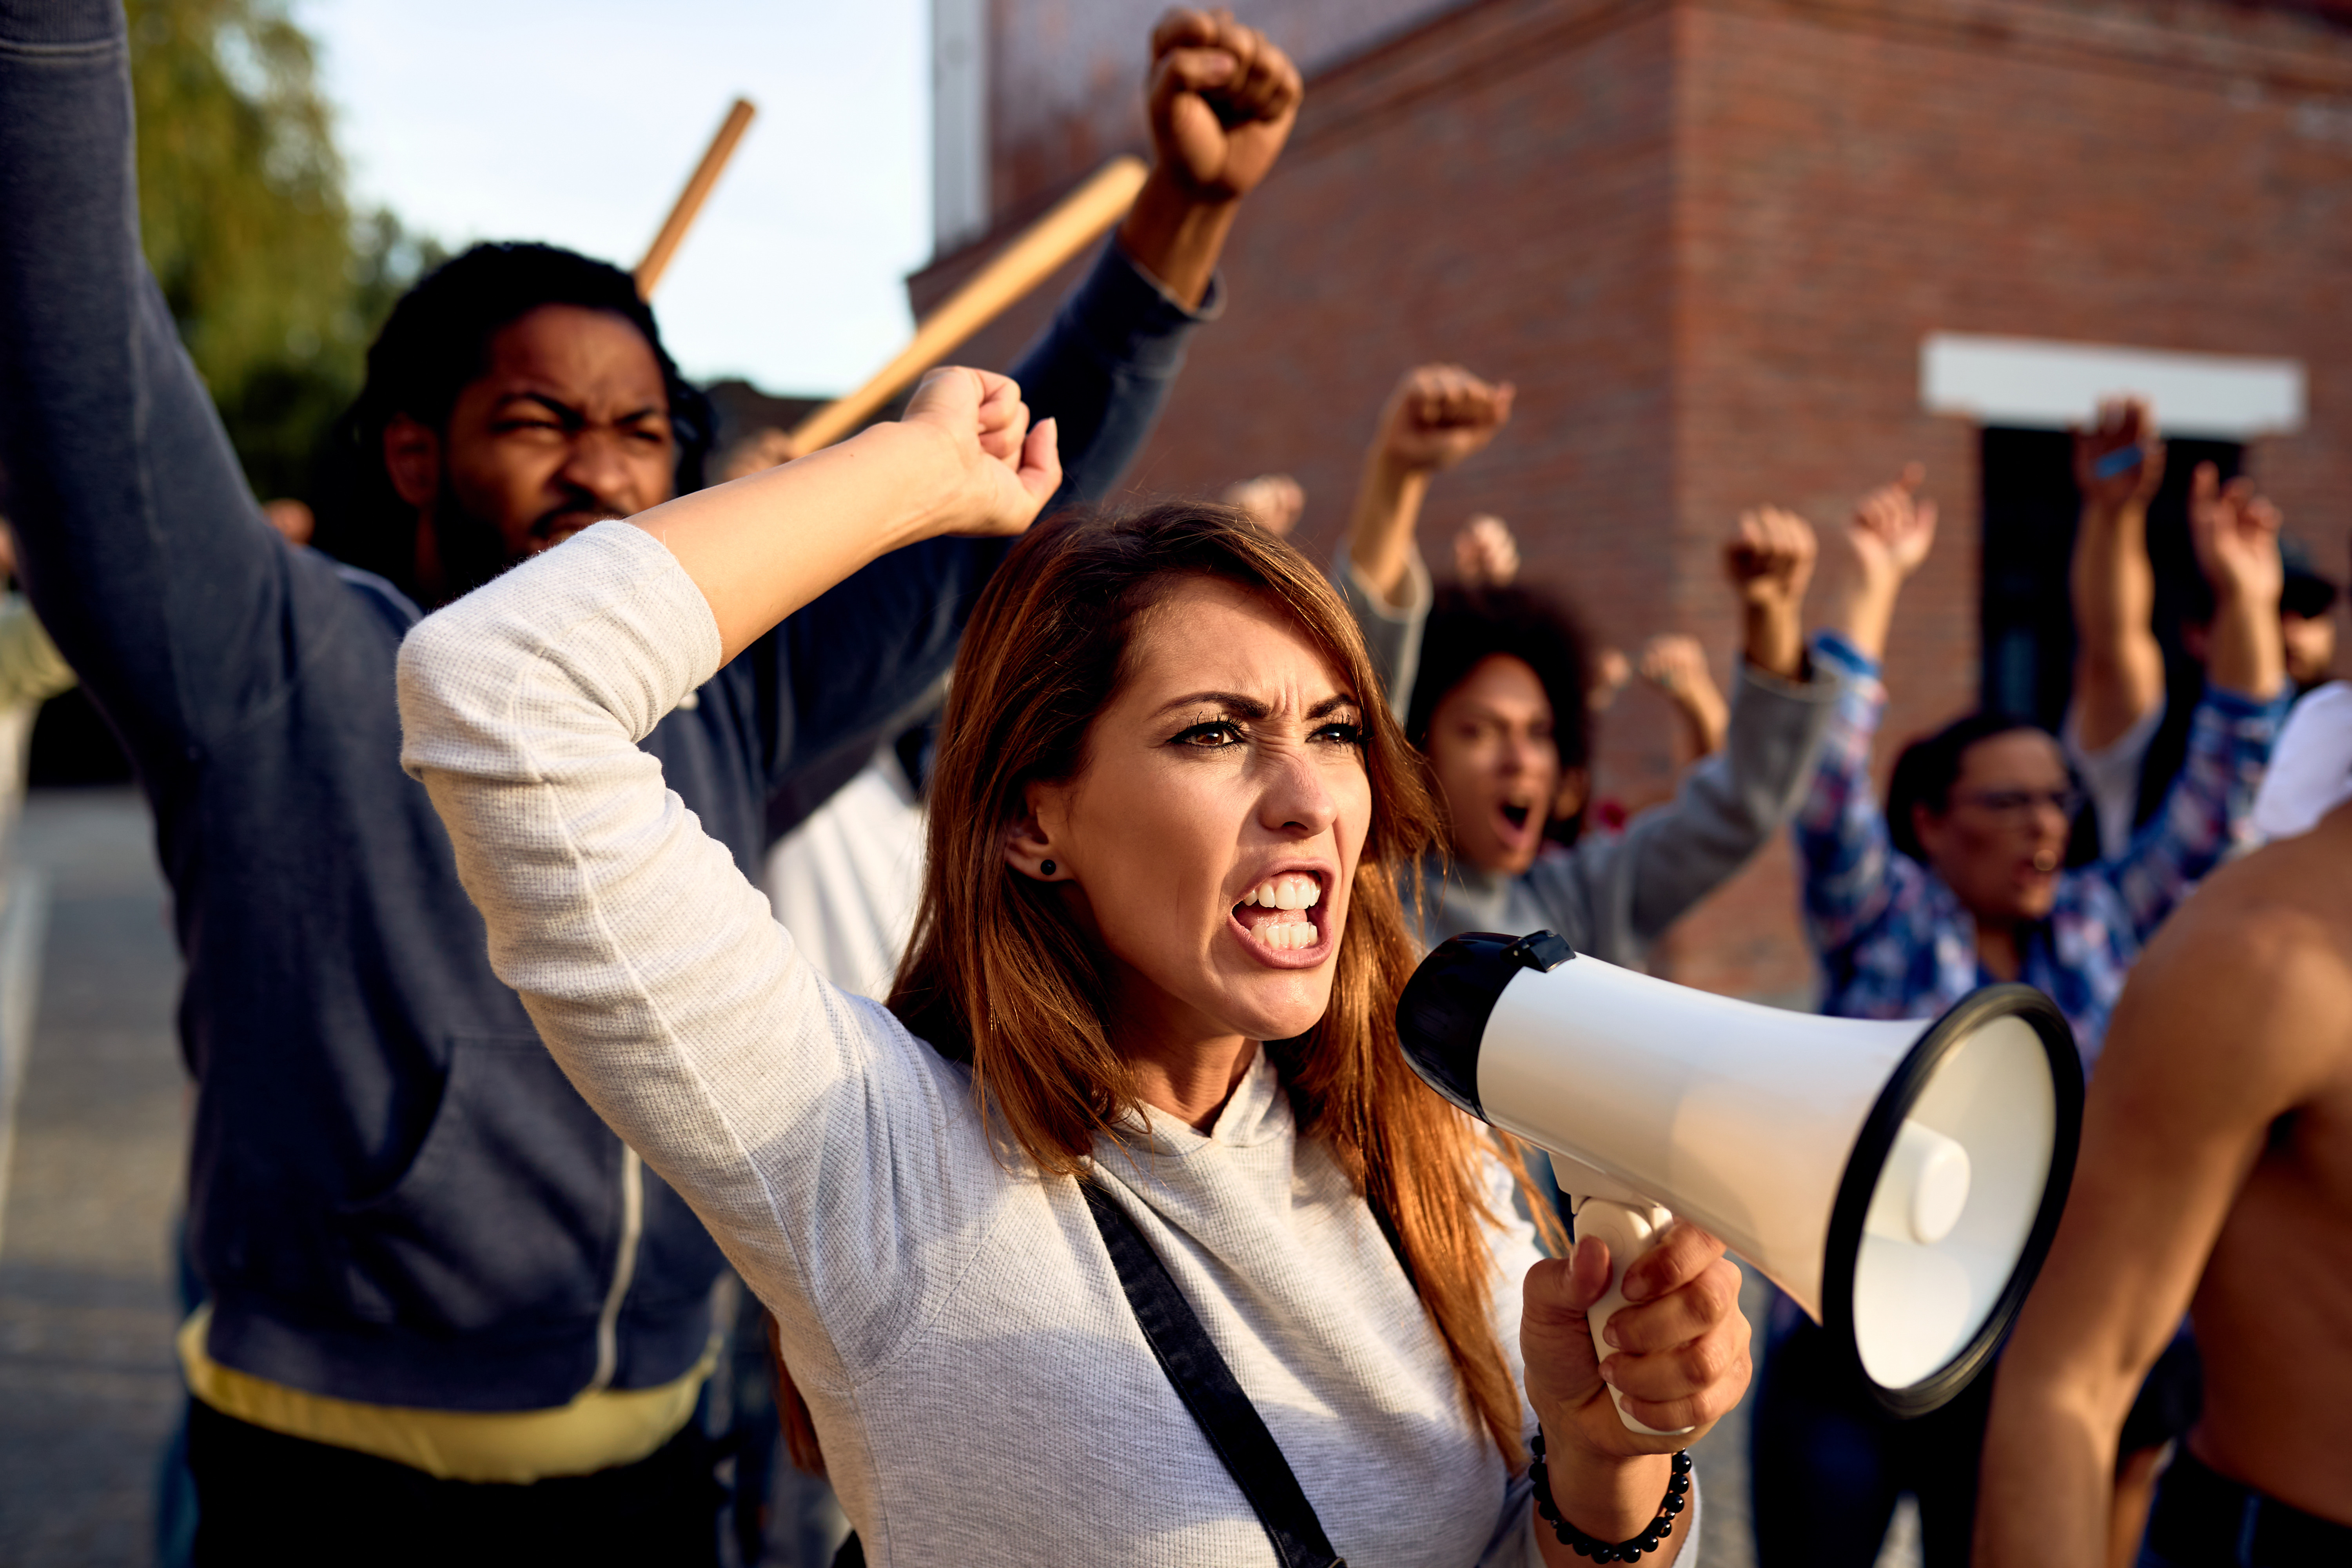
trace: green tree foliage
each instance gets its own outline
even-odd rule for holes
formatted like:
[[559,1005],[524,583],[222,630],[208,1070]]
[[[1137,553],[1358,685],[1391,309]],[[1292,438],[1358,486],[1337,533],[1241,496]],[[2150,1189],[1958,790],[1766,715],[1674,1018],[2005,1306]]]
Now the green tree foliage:
[[359,389],[367,343],[394,299],[441,255],[436,245],[407,236],[390,212],[354,216],[344,191],[345,169],[334,140],[331,110],[319,89],[314,43],[289,17],[285,0],[128,0],[133,95],[139,127],[137,163],[143,247],[191,355],[211,391],[251,482],[259,495],[308,497],[310,458],[329,424]]

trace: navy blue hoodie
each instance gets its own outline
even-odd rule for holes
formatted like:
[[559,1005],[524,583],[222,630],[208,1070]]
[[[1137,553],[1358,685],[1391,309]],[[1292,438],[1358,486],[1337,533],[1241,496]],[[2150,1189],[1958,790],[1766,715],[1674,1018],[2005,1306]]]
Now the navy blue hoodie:
[[[281,542],[264,521],[140,253],[123,18],[115,0],[0,0],[0,448],[27,588],[43,620],[130,751],[153,810],[187,974],[178,1023],[199,1088],[190,1185],[192,1248],[214,1304],[209,1353],[225,1365],[324,1395],[383,1404],[477,1412],[554,1407],[589,1387],[648,1388],[682,1376],[703,1350],[719,1252],[677,1195],[636,1164],[562,1077],[486,960],[485,935],[425,791],[400,771],[394,659],[418,610],[387,584]],[[940,541],[888,556],[801,612],[729,666],[645,742],[672,787],[750,872],[764,847],[763,806],[775,791],[877,736],[940,676],[1002,542]],[[1037,416],[1058,416],[1070,495],[1100,495],[1143,442],[1195,321],[1111,247],[1015,372]]]

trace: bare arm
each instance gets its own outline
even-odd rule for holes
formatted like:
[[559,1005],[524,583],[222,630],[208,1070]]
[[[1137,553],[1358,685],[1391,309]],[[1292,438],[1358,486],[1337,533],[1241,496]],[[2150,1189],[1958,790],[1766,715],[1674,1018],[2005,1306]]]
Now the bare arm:
[[1154,30],[1147,102],[1155,150],[1154,167],[1118,231],[1124,252],[1189,308],[1202,304],[1242,198],[1269,173],[1287,139],[1304,94],[1297,67],[1258,31],[1234,22],[1230,14],[1176,8],[1164,16]]
[[2217,607],[2210,630],[2207,673],[2213,686],[2265,702],[2278,695],[2284,679],[2283,637],[2278,608],[2284,584],[2284,569],[2277,541],[2282,519],[2275,506],[2255,494],[2250,480],[2241,478],[2221,486],[2213,464],[2200,464],[2193,478],[2189,510],[2190,531],[2200,564],[2213,589]]
[[1935,503],[1916,497],[1925,471],[1912,463],[1896,482],[1868,494],[1858,503],[1855,517],[1841,537],[1844,568],[1831,600],[1824,625],[1873,661],[1882,661],[1895,603],[1903,584],[1925,560],[1933,543],[1937,513]]
[[1767,506],[1742,515],[1724,549],[1725,568],[1742,612],[1744,657],[1753,667],[1790,681],[1802,679],[1805,657],[1801,608],[1816,563],[1816,541],[1811,526],[1801,516]]
[[2309,918],[2231,895],[2283,850],[2274,847],[2233,868],[2162,931],[2139,963],[2121,1000],[2088,1098],[2080,1160],[2056,1242],[2000,1363],[1984,1456],[1975,1552],[1979,1567],[2102,1561],[2106,1549],[2118,1434],[2137,1389],[2187,1309],[2218,1236],[2273,1119],[2309,1094],[2320,1042],[2334,1039],[2352,993]]
[[2070,591],[2078,642],[2074,694],[2074,728],[2084,748],[2095,752],[2115,742],[2162,702],[2165,689],[2161,650],[2151,628],[2155,577],[2146,542],[2147,506],[2161,481],[2166,453],[2147,403],[2137,398],[2103,403],[2094,427],[2074,432],[2074,472],[2084,503],[2070,568]]
[[1369,453],[1351,517],[1348,555],[1354,568],[1385,604],[1402,604],[1418,519],[1432,475],[1484,448],[1509,419],[1515,390],[1510,384],[1487,384],[1458,366],[1440,364],[1418,367],[1402,377],[1381,415],[1378,433]]
[[1060,482],[1052,420],[1030,430],[1016,383],[993,374],[950,366],[927,374],[900,422],[873,426],[851,440],[803,458],[665,503],[630,520],[667,545],[702,593],[718,625],[724,663],[785,617],[866,564],[895,549],[950,533],[1011,534],[1024,531]]
[[[1724,571],[1740,605],[1740,647],[1749,665],[1795,683],[1804,679],[1804,591],[1813,578],[1813,523],[1769,505],[1741,516],[1724,544]],[[1691,740],[1691,760],[1718,753],[1731,727],[1731,707],[1707,670],[1707,652],[1696,638],[1669,632],[1642,646],[1642,677],[1671,699]]]
[[1709,756],[1722,750],[1728,733],[1729,704],[1707,670],[1706,650],[1696,638],[1682,634],[1664,634],[1650,639],[1639,652],[1638,668],[1643,679],[1660,689],[1674,705],[1685,729],[1691,762]]
[[[1624,889],[1602,895],[1604,906],[1626,910],[1633,941],[1645,944],[1745,866],[1795,810],[1837,690],[1831,681],[1806,682],[1805,649],[1797,637],[1801,605],[1815,557],[1811,526],[1788,512],[1768,512],[1741,518],[1725,548],[1726,571],[1748,621],[1747,647],[1721,734],[1722,754],[1688,773],[1673,799],[1640,812],[1621,837],[1590,839],[1575,851],[1591,887]],[[1697,663],[1698,679],[1705,681],[1703,657]]]

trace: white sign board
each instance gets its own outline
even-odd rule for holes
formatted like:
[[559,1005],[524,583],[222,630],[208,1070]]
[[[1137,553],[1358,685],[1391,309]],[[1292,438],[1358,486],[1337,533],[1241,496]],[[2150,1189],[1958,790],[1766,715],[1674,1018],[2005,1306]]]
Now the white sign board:
[[1921,398],[1927,412],[1967,416],[1983,425],[2059,429],[2090,420],[2101,398],[2131,393],[2152,400],[2159,428],[2168,434],[2238,440],[2291,432],[2304,426],[2306,374],[2298,361],[2173,352],[2058,341],[1934,332],[1922,341]]

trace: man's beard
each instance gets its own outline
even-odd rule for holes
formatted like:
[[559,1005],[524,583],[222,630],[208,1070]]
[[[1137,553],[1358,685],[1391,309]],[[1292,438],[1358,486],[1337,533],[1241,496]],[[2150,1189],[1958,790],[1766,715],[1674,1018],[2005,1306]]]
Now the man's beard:
[[437,596],[445,602],[460,597],[495,577],[509,564],[502,539],[495,525],[468,512],[445,481],[433,510],[432,522],[442,580]]
[[535,520],[528,531],[537,549],[510,556],[503,535],[495,524],[468,511],[445,479],[433,512],[445,601],[455,599],[485,584],[532,554],[598,521],[625,515],[593,496],[579,492]]

